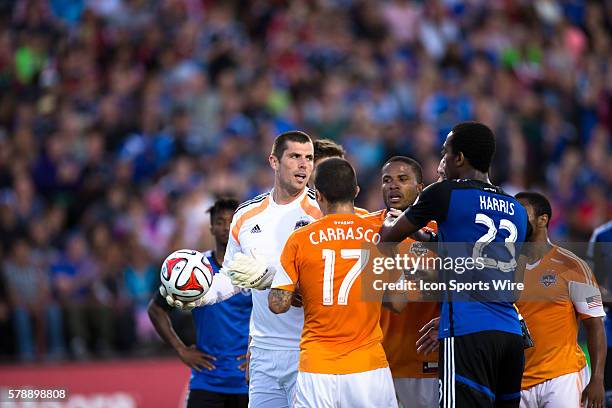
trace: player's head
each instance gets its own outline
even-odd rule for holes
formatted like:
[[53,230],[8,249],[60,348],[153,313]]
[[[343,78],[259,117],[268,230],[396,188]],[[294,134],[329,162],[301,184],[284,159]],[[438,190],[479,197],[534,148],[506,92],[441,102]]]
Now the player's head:
[[239,204],[235,199],[227,198],[219,198],[214,202],[213,206],[208,209],[208,213],[210,214],[210,226],[211,232],[217,244],[226,246],[229,238],[230,226],[233,215]]
[[314,183],[317,193],[317,200],[323,213],[326,214],[339,205],[346,204],[352,205],[359,190],[357,183],[355,170],[347,160],[340,158],[330,158],[323,161],[317,166]]
[[528,220],[532,230],[531,240],[543,239],[547,237],[547,231],[552,214],[552,210],[549,200],[543,195],[536,192],[521,192],[515,195],[515,197],[525,208],[528,216]]
[[279,188],[291,195],[297,194],[305,188],[313,169],[313,162],[314,156],[313,143],[310,137],[306,133],[295,130],[283,133],[275,139],[269,159],[269,163],[275,171],[275,188]]
[[382,168],[382,185],[383,199],[386,207],[404,210],[414,203],[414,202],[423,189],[423,182],[422,169],[419,163],[414,159],[404,156],[394,156],[385,163]]
[[320,161],[324,159],[333,157],[344,158],[345,152],[342,146],[329,139],[319,139],[314,141],[314,164],[315,168]]
[[446,178],[451,179],[465,178],[470,173],[474,170],[487,174],[495,151],[495,137],[492,131],[486,125],[476,122],[462,122],[453,127],[451,131],[448,135],[444,144],[442,152],[443,156],[441,160],[440,166]]
[[308,183],[311,188],[314,188],[314,172],[316,169],[317,164],[326,159],[334,157],[344,158],[345,152],[342,146],[329,139],[318,139],[313,142],[314,148],[314,168]]

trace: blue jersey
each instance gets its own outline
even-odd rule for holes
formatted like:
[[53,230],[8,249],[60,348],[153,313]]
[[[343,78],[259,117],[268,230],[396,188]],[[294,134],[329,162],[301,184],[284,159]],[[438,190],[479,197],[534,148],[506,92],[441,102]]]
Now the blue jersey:
[[[495,330],[522,335],[517,312],[513,304],[515,297],[514,290],[499,290],[494,284],[515,282],[516,262],[526,235],[528,221],[525,208],[514,198],[506,194],[498,187],[475,180],[445,180],[431,185],[423,191],[413,206],[406,210],[406,218],[414,225],[422,227],[432,220],[438,223],[438,256],[453,261],[451,269],[440,271],[442,281],[446,284],[447,291],[443,292],[439,333],[440,338],[459,336],[484,331]],[[467,259],[483,261],[480,265],[467,270],[457,267]],[[459,292],[455,290],[457,283],[469,284],[476,289]]]
[[[217,369],[210,371],[205,369],[199,372],[192,370],[190,389],[201,389],[213,392],[226,393],[248,393],[248,388],[244,372],[237,368],[244,360],[238,361],[237,357],[246,353],[248,346],[249,324],[252,305],[251,294],[249,290],[244,290],[224,301],[213,305],[196,308],[192,310],[196,333],[196,345],[199,350],[216,357],[215,365]],[[220,266],[214,258],[211,251],[207,251],[205,255],[211,263],[215,274],[219,272]]]
[[[587,254],[598,282],[609,292],[612,287],[607,269],[612,265],[612,220],[595,229],[590,239]],[[607,317],[605,320],[608,347],[612,347],[612,312],[609,307],[607,310]]]

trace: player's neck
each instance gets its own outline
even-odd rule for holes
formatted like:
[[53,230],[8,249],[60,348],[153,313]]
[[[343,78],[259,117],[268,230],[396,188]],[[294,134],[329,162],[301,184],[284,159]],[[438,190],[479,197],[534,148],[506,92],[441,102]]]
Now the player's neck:
[[275,184],[272,195],[273,200],[276,204],[283,205],[289,204],[299,197],[304,191],[303,189],[296,192],[290,192]]
[[216,244],[215,250],[213,251],[212,256],[217,263],[218,265],[222,265],[224,258],[226,245],[224,245]]
[[482,172],[475,169],[469,169],[464,172],[464,173],[460,175],[459,179],[468,179],[480,181],[486,183],[491,184],[489,177],[488,172]]
[[354,206],[352,203],[348,203],[344,204],[336,204],[328,206],[325,210],[324,215],[341,214],[353,214],[355,213]]
[[537,262],[543,258],[550,250],[553,247],[546,232],[538,232],[533,241],[524,243],[531,246],[530,251],[528,251],[529,255],[528,259],[528,263],[532,264]]

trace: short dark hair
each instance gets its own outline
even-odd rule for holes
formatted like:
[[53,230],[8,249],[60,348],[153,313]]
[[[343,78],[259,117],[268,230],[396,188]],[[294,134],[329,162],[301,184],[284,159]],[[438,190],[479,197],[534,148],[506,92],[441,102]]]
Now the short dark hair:
[[422,183],[423,181],[422,167],[416,160],[406,156],[394,156],[387,160],[383,167],[391,163],[396,162],[400,162],[410,166],[415,176],[417,183]]
[[210,214],[210,218],[211,224],[217,215],[221,211],[225,210],[233,212],[236,210],[239,205],[238,201],[232,198],[223,197],[217,198],[213,205],[206,211]]
[[355,170],[347,160],[340,158],[330,158],[317,165],[315,175],[314,185],[317,191],[331,203],[336,203],[353,202],[357,192],[357,183]]
[[329,139],[318,139],[313,142],[314,148],[314,162],[322,159],[327,158],[335,157],[344,158],[345,151],[341,145]]
[[538,217],[544,215],[548,216],[547,228],[552,216],[552,208],[549,201],[543,194],[535,192],[528,192],[520,192],[514,196],[518,200],[524,200],[533,208],[535,217]]
[[271,154],[280,160],[284,152],[287,148],[287,142],[291,141],[299,143],[312,143],[312,140],[309,135],[301,131],[297,130],[291,130],[283,133],[277,136],[273,144],[272,150]]
[[450,143],[453,153],[457,154],[461,151],[472,167],[482,172],[488,172],[495,152],[495,137],[490,128],[481,123],[472,121],[460,123],[454,126],[452,130],[453,137]]

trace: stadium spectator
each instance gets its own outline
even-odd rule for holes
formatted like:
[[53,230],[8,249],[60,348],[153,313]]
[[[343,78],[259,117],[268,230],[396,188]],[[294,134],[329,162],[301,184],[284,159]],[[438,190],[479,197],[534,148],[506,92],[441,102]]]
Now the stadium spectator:
[[[95,348],[103,355],[110,353],[112,338],[112,317],[110,307],[96,296],[95,286],[98,282],[100,275],[99,263],[91,256],[87,241],[83,235],[76,233],[67,240],[65,252],[57,262],[52,265],[51,270],[60,301],[66,312],[69,329],[71,350],[76,358],[84,358],[88,356],[89,342],[95,343]],[[89,329],[90,325],[95,328],[93,334]]]
[[[512,192],[538,188],[550,198],[555,214],[548,229],[553,239],[565,241],[586,240],[594,228],[612,218],[611,199],[612,89],[610,55],[612,16],[607,2],[493,2],[386,0],[377,8],[362,0],[296,2],[80,1],[76,5],[48,0],[19,0],[0,4],[0,243],[6,248],[42,216],[49,229],[51,250],[58,251],[73,229],[85,234],[99,221],[107,222],[117,239],[124,239],[133,229],[130,209],[144,208],[140,226],[147,226],[154,263],[174,249],[179,221],[195,219],[191,206],[174,205],[177,198],[170,195],[174,174],[184,171],[210,205],[212,196],[229,192],[245,199],[267,191],[273,183],[264,159],[275,135],[290,129],[302,129],[317,138],[328,138],[343,144],[360,177],[361,192],[356,204],[373,209],[383,206],[376,170],[388,156],[409,154],[423,164],[425,184],[434,181],[438,151],[453,121],[468,119],[487,123],[499,137],[499,153],[492,166],[492,181]],[[197,241],[187,222],[181,243]],[[151,191],[165,207],[151,208]]]
[[141,344],[154,337],[154,329],[147,313],[147,307],[152,294],[157,290],[159,278],[157,266],[151,262],[151,258],[145,249],[138,244],[134,244],[129,248],[130,259],[127,267],[122,274],[125,280],[124,285],[128,296],[132,303],[133,313],[136,329],[137,339]]
[[61,313],[57,304],[53,302],[48,274],[46,269],[41,268],[39,263],[31,256],[31,245],[25,237],[18,237],[13,243],[10,255],[3,265],[4,279],[7,286],[7,298],[12,308],[14,330],[17,342],[17,351],[21,360],[30,361],[36,358],[49,357],[54,358],[60,358],[64,355],[63,344],[63,326]]

